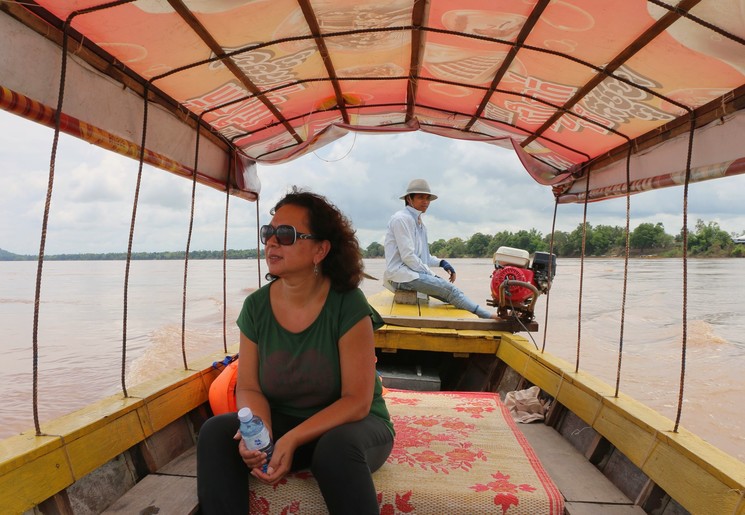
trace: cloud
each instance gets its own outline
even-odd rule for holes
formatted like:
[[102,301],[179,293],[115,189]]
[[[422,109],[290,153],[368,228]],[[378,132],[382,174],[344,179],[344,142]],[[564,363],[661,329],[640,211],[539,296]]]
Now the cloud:
[[[227,247],[239,249],[256,247],[256,226],[270,221],[270,209],[294,184],[327,196],[352,220],[363,248],[375,241],[382,243],[389,217],[404,204],[399,198],[412,178],[425,177],[439,197],[431,206],[425,217],[431,240],[467,237],[476,232],[488,234],[534,228],[544,234],[550,233],[554,208],[552,189],[537,184],[528,176],[511,150],[482,143],[450,139],[421,132],[385,135],[352,134],[288,164],[258,166],[263,191],[258,206],[254,203],[231,197]],[[59,141],[46,253],[126,252],[138,163],[63,134]],[[52,130],[0,110],[0,238],[0,248],[23,254],[37,253],[48,178]],[[183,250],[187,244],[191,199],[191,181],[145,165],[143,174],[133,247],[135,251]],[[745,189],[745,175],[691,185],[689,195],[689,228],[693,228],[697,219],[716,222],[727,232],[745,233],[745,214],[742,210],[741,192]],[[195,250],[220,250],[224,244],[225,193],[197,184],[191,248]],[[663,223],[668,234],[677,233],[682,226],[682,188],[670,188],[631,196],[631,229],[642,223]],[[625,226],[625,198],[588,205],[588,221],[594,225]],[[582,205],[559,205],[556,230],[571,231],[584,219]]]

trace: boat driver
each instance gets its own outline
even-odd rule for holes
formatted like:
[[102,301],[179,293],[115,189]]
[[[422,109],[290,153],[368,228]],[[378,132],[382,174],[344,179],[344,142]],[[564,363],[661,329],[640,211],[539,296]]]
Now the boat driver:
[[[430,202],[437,199],[437,195],[432,194],[428,183],[422,179],[415,179],[410,182],[404,195],[399,198],[405,201],[405,207],[393,215],[389,222],[384,242],[386,265],[384,276],[384,283],[391,286],[393,290],[407,290],[420,292],[486,319],[499,319],[497,313],[488,311],[465,296],[463,292],[453,284],[457,275],[451,264],[430,254],[426,227],[422,220],[422,216],[428,209]],[[444,269],[449,275],[448,281],[434,274],[430,268],[438,266]]]

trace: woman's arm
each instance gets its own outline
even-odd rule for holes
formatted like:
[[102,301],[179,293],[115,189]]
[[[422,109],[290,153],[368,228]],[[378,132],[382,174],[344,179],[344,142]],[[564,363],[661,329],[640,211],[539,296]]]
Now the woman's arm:
[[345,423],[363,419],[368,415],[372,400],[375,381],[375,355],[372,322],[369,316],[365,316],[340,338],[338,343],[340,359],[341,377],[341,397],[336,401],[303,422],[281,437],[276,443],[268,474],[264,474],[255,469],[252,474],[268,483],[274,483],[283,477],[289,470],[294,452],[298,447],[319,437],[330,429]]
[[240,337],[238,372],[236,387],[236,404],[238,409],[245,406],[250,407],[253,413],[260,416],[271,432],[271,415],[268,401],[261,390],[259,382],[259,373],[258,346],[241,332]]
[[[238,376],[236,386],[236,404],[238,409],[248,406],[254,414],[260,416],[272,435],[272,427],[271,414],[268,401],[262,392],[259,383],[258,346],[241,332],[240,339],[238,370]],[[256,469],[263,465],[265,458],[264,454],[256,450],[247,449],[238,432],[234,438],[242,440],[239,444],[239,453],[248,467]]]

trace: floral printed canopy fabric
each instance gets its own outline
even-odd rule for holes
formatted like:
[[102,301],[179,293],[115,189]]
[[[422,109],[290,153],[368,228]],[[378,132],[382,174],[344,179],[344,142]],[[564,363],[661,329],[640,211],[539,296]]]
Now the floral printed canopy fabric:
[[[132,73],[183,111],[200,120],[254,161],[280,162],[295,158],[344,135],[348,131],[425,131],[446,136],[478,140],[515,149],[531,175],[544,185],[571,184],[571,172],[590,161],[615,153],[636,138],[686,124],[694,111],[717,99],[725,103],[741,96],[745,75],[745,0],[685,0],[671,3],[658,0],[428,0],[140,0],[99,9],[100,0],[38,0],[44,18],[55,18],[58,26],[73,13],[70,24],[83,44],[94,44],[99,55]],[[744,157],[739,149],[739,154],[706,157],[701,166]],[[696,118],[705,124],[722,116],[709,108]],[[646,178],[671,172],[655,166]]]

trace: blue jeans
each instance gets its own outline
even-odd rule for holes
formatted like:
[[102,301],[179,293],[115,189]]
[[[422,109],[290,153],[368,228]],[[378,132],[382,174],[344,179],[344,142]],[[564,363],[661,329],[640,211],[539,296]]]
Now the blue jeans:
[[463,292],[452,283],[437,276],[423,273],[419,273],[419,278],[408,282],[401,283],[391,282],[394,287],[400,289],[420,292],[457,307],[475,314],[480,318],[491,318],[491,313],[480,306],[465,296]]

